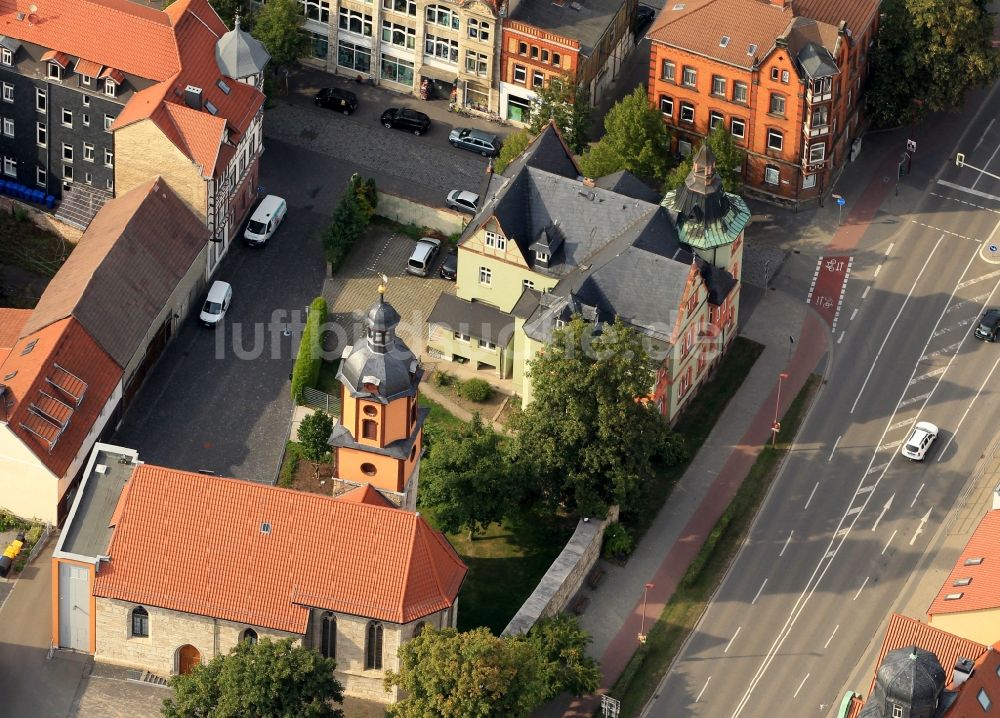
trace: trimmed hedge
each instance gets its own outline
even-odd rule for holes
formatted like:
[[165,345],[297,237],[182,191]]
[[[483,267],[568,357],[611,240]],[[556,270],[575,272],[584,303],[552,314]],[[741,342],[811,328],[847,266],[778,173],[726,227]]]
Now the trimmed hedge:
[[473,402],[479,403],[487,401],[492,397],[493,393],[492,387],[487,381],[478,378],[474,378],[463,382],[459,390],[462,396],[466,399]]
[[365,179],[356,173],[351,178],[347,188],[332,215],[332,221],[323,234],[323,242],[325,255],[333,271],[339,268],[349,254],[355,243],[371,221],[378,199],[377,190],[373,179]]
[[291,393],[293,401],[298,403],[301,399],[304,387],[315,388],[318,381],[322,360],[322,345],[321,324],[325,321],[327,314],[327,304],[325,298],[321,296],[314,299],[311,304],[302,335],[298,352],[293,369],[291,383]]

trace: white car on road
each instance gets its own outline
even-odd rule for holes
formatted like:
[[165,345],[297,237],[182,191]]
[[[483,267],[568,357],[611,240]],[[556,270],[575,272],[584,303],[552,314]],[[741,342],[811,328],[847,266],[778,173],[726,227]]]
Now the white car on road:
[[914,461],[920,461],[924,459],[927,452],[939,433],[938,427],[930,422],[917,422],[909,436],[903,444],[901,450],[902,455]]

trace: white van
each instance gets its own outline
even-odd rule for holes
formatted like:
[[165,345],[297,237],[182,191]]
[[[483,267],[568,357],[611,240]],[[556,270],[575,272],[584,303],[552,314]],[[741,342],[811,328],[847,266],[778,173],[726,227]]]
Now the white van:
[[215,327],[221,323],[231,303],[232,297],[232,286],[224,281],[215,280],[210,288],[199,317],[202,324],[209,327]]
[[285,200],[275,195],[267,195],[256,208],[248,223],[244,236],[247,243],[254,246],[263,244],[272,236],[283,219],[287,208]]

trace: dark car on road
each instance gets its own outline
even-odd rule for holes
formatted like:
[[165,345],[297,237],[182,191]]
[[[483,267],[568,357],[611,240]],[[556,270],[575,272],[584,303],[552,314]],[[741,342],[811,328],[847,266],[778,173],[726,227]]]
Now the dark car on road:
[[1000,334],[1000,309],[995,308],[991,308],[984,313],[975,331],[976,338],[986,341],[995,342]]
[[638,4],[634,18],[633,31],[634,35],[638,36],[641,32],[645,30],[648,25],[652,23],[656,15],[656,9],[650,6],[642,4]]
[[496,135],[472,128],[456,128],[449,133],[449,141],[454,147],[465,149],[478,153],[485,157],[494,157],[498,155],[501,145]]
[[391,108],[383,112],[380,119],[383,126],[392,129],[399,129],[411,132],[418,136],[424,134],[429,130],[431,122],[429,117],[424,113],[406,108]]
[[457,249],[452,247],[443,261],[439,271],[440,276],[444,279],[454,281],[457,277]]
[[349,115],[357,109],[358,105],[358,101],[356,95],[352,92],[336,88],[327,87],[320,90],[314,98],[314,102],[317,106],[342,112],[344,115]]

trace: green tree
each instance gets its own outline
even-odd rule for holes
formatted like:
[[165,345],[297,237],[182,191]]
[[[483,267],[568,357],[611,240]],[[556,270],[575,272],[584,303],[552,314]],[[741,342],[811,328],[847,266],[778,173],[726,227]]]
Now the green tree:
[[521,129],[507,136],[504,140],[499,154],[494,162],[494,172],[500,173],[518,156],[525,150],[532,140],[533,135],[526,129]]
[[582,156],[581,166],[587,176],[596,178],[624,169],[642,178],[661,180],[669,173],[670,159],[670,130],[657,110],[650,107],[648,97],[643,86],[639,86],[610,109],[604,120],[605,136]]
[[320,462],[330,453],[329,439],[333,429],[333,420],[331,416],[323,411],[318,411],[303,418],[297,430],[297,437],[303,448],[303,454],[309,461]]
[[304,19],[298,0],[268,0],[254,15],[252,33],[265,47],[271,57],[270,66],[276,70],[279,66],[289,66],[305,53],[306,42],[301,30]]
[[531,101],[530,118],[530,130],[533,135],[538,134],[550,120],[554,120],[568,146],[576,153],[581,152],[586,143],[589,118],[592,111],[589,93],[586,87],[576,83],[575,79],[566,75],[559,77],[553,77],[541,88],[536,91],[536,97]]
[[927,112],[961,108],[966,91],[993,83],[1000,69],[1000,52],[992,46],[994,20],[984,0],[885,0],[879,9],[882,15],[872,62],[871,85],[868,95],[868,107],[874,122],[881,126],[890,126],[919,119]]
[[405,694],[404,699],[388,707],[386,716],[394,718],[526,718],[534,708],[544,702],[547,692],[543,684],[544,668],[538,651],[526,641],[520,639],[495,637],[487,628],[481,627],[461,634],[453,629],[436,630],[428,627],[417,637],[401,646],[399,650],[399,672],[388,671],[385,678],[385,687],[399,686]]
[[712,130],[707,138],[707,142],[715,157],[716,165],[716,171],[722,180],[725,191],[730,192],[737,192],[742,185],[742,174],[746,153],[735,143],[731,132],[726,129],[723,124],[719,124]]
[[343,687],[334,677],[335,661],[323,657],[313,650],[295,646],[291,638],[274,642],[266,638],[256,643],[241,641],[229,654],[218,656],[208,663],[196,666],[190,674],[174,676],[171,680],[174,695],[163,702],[162,715],[166,718],[245,718],[249,716],[271,716],[275,718],[343,718],[343,712],[331,704],[343,702]]
[[551,700],[565,691],[576,696],[592,693],[599,687],[600,671],[597,661],[586,653],[586,648],[591,638],[581,627],[576,617],[565,614],[558,614],[554,617],[540,620],[530,631],[527,638],[542,660],[545,701]]
[[516,488],[510,485],[510,472],[506,464],[498,460],[502,438],[475,413],[470,421],[435,438],[422,467],[420,494],[421,505],[432,509],[439,526],[448,533],[456,533],[463,529],[467,530],[470,538],[485,529],[489,524],[500,521],[517,503]]
[[654,460],[676,460],[677,442],[651,404],[637,399],[648,397],[654,379],[653,364],[640,336],[618,319],[595,337],[592,326],[576,316],[568,325],[555,331],[553,339],[529,364],[533,401],[509,422],[512,435],[507,454],[519,464],[518,473],[533,477],[531,486],[549,505],[561,503],[583,515],[603,516],[608,505],[616,503],[628,508],[641,499],[642,491],[654,471]]

